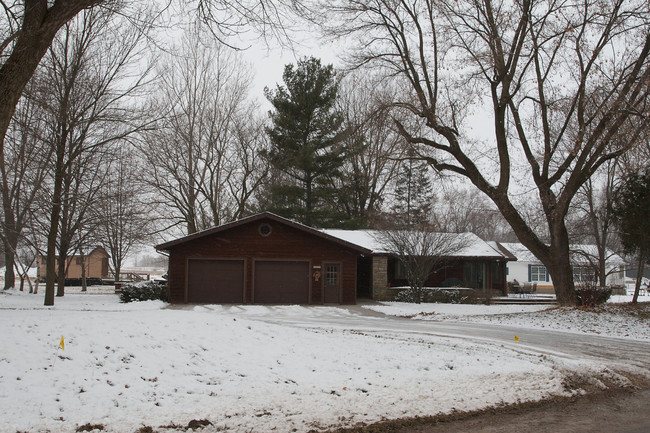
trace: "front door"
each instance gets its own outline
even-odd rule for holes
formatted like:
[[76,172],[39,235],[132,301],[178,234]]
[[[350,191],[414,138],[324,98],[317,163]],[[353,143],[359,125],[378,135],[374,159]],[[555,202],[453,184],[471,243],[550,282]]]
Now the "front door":
[[324,291],[324,303],[340,303],[341,274],[340,276],[341,267],[340,264],[330,263],[324,263],[324,279],[323,283]]

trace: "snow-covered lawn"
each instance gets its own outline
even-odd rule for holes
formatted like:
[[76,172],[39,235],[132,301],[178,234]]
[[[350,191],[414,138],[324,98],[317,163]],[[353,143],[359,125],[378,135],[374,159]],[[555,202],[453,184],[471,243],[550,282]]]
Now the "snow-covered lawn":
[[[566,378],[576,371],[595,376],[607,370],[601,365],[540,354],[510,345],[471,342],[467,340],[428,336],[380,335],[332,328],[307,329],[255,320],[264,313],[300,318],[310,314],[331,314],[333,322],[343,309],[323,307],[270,307],[254,306],[181,309],[167,308],[163,302],[120,304],[116,295],[69,293],[55,300],[55,307],[43,307],[43,296],[13,292],[0,294],[0,334],[3,340],[0,355],[0,432],[30,431],[71,432],[85,423],[102,424],[108,432],[134,432],[146,424],[161,432],[171,430],[159,426],[183,426],[192,420],[208,419],[213,425],[206,431],[261,432],[303,432],[384,419],[471,410],[504,403],[532,400],[575,392],[566,388]],[[65,348],[58,347],[63,335]],[[444,306],[458,311],[459,306]]]
[[574,333],[580,333],[641,340],[650,340],[650,301],[650,297],[640,297],[640,303],[638,307],[625,306],[620,304],[631,301],[632,296],[613,296],[608,304],[592,309],[560,308],[543,305],[465,305],[443,304],[414,304],[394,302],[386,302],[379,305],[368,305],[363,307],[385,314],[408,317],[417,320],[449,321],[449,320],[499,324],[513,326],[521,328],[548,329]]

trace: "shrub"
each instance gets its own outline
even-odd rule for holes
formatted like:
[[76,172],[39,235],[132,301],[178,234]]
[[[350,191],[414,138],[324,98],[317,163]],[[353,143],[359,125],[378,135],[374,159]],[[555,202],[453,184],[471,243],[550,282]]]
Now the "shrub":
[[[461,294],[461,290],[440,288],[424,288],[421,290],[422,296],[421,302],[430,303],[440,303],[463,304],[472,303],[474,302],[473,298],[465,293]],[[411,288],[408,288],[396,293],[395,300],[400,302],[417,303],[417,294],[415,290]]]
[[126,285],[121,287],[120,301],[126,303],[136,301],[159,300],[166,302],[168,301],[168,286],[164,284],[159,284],[152,282],[147,282],[143,283]]
[[598,287],[587,285],[582,286],[576,286],[576,292],[578,299],[579,305],[590,307],[606,303],[612,294],[612,287]]

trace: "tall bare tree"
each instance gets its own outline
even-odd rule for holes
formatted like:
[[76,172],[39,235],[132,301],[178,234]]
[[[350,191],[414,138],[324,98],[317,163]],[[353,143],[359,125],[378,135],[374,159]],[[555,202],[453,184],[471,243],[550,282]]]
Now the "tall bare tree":
[[576,213],[579,219],[569,227],[571,237],[574,244],[585,242],[596,245],[595,251],[580,251],[576,253],[582,256],[582,259],[592,263],[600,286],[605,287],[608,274],[620,270],[617,268],[607,269],[607,263],[615,253],[617,242],[615,230],[615,218],[613,214],[613,207],[614,193],[621,181],[621,175],[620,162],[616,159],[607,162],[595,175],[588,179],[576,195],[571,210]]
[[186,35],[176,53],[168,57],[166,69],[161,73],[160,92],[152,103],[160,118],[155,128],[144,136],[142,152],[147,162],[147,180],[158,193],[158,197],[175,212],[170,218],[176,223],[184,225],[187,234],[232,220],[236,213],[241,213],[258,182],[252,180],[251,173],[261,166],[259,160],[254,160],[254,154],[264,142],[260,137],[261,132],[250,128],[263,126],[255,118],[255,111],[246,97],[251,79],[250,72],[237,53],[222,45],[213,45],[211,40],[205,38],[199,27],[195,26]]
[[[133,117],[136,112],[125,100],[139,90],[146,73],[130,67],[137,61],[143,32],[131,26],[123,26],[124,22],[115,21],[113,11],[91,10],[83,13],[74,21],[66,24],[51,48],[43,67],[50,93],[48,122],[45,139],[53,149],[51,180],[48,184],[51,207],[48,220],[45,305],[53,305],[57,246],[59,253],[59,283],[65,280],[64,272],[69,245],[97,194],[97,186],[103,176],[98,160],[112,143],[118,142],[142,127],[141,119]],[[56,296],[63,296],[64,284],[59,284]],[[89,170],[89,164],[94,164],[97,170]],[[82,191],[86,193],[85,199],[81,200]]]
[[[326,26],[336,35],[354,35],[356,62],[374,64],[406,84],[410,91],[394,101],[394,107],[412,118],[424,120],[426,128],[420,129],[398,119],[397,126],[402,134],[437,170],[454,172],[468,179],[495,203],[522,243],[546,265],[554,281],[558,302],[563,305],[577,304],[569,255],[569,236],[565,222],[571,201],[578,190],[604,163],[624,153],[648,126],[648,92],[650,81],[650,6],[646,0],[616,0],[608,2],[583,0],[573,2],[465,0],[453,1],[416,0],[409,2],[386,0],[336,0],[323,5],[328,12]],[[478,142],[467,138],[471,109],[487,109],[493,121],[489,136]],[[535,231],[520,210],[521,191],[533,191],[525,199],[536,204],[544,219],[543,232]],[[629,131],[627,144],[613,139],[622,127]]]
[[342,207],[350,220],[356,225],[368,226],[375,215],[380,211],[392,182],[395,177],[400,158],[404,150],[405,141],[397,132],[390,121],[388,110],[383,109],[386,102],[392,98],[392,93],[399,91],[393,87],[380,81],[379,77],[366,70],[362,69],[348,74],[341,80],[337,101],[338,109],[344,115],[344,127],[348,132],[343,139],[349,152],[342,169],[342,177],[333,180],[337,192],[338,206]]
[[39,134],[43,125],[43,109],[45,102],[42,97],[42,88],[35,83],[31,83],[14,116],[5,140],[5,151],[0,159],[0,190],[2,202],[2,216],[0,237],[3,245],[5,261],[5,290],[15,286],[14,264],[18,247],[25,230],[29,228],[37,199],[45,178],[52,149],[46,145]]
[[150,192],[141,178],[142,168],[134,152],[127,149],[120,149],[109,164],[109,171],[106,181],[101,184],[101,197],[95,209],[98,238],[109,254],[116,281],[118,280],[124,262],[133,247],[150,239],[152,231],[152,213],[145,197]]

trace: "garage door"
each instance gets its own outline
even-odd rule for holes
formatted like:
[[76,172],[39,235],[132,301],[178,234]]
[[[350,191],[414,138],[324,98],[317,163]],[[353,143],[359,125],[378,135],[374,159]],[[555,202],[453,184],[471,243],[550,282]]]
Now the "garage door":
[[257,303],[305,304],[309,302],[309,263],[296,261],[255,261],[255,267],[254,290],[254,302]]
[[244,260],[224,260],[190,259],[188,263],[188,302],[193,303],[243,303]]

